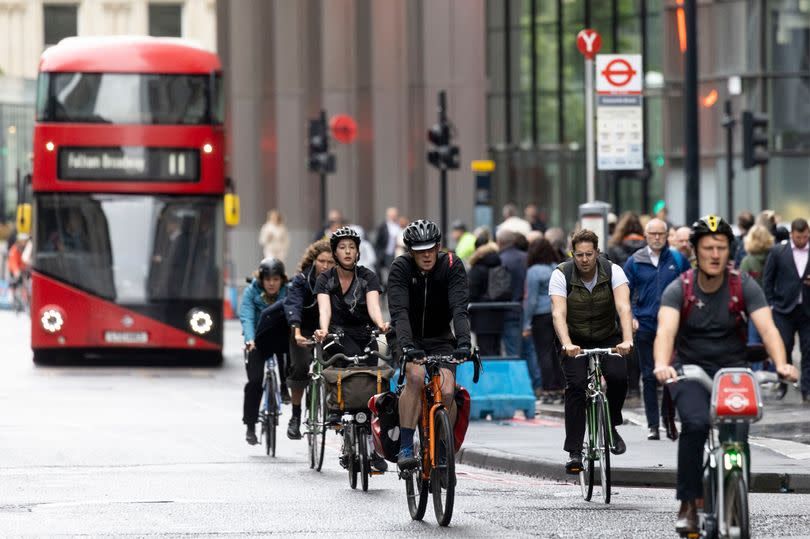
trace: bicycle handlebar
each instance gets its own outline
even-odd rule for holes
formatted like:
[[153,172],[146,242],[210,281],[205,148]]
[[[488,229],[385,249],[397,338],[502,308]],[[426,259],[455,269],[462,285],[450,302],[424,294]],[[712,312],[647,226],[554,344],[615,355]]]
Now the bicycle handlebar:
[[473,383],[478,383],[482,367],[479,353],[476,347],[468,358],[457,359],[452,355],[427,355],[421,358],[415,359],[410,359],[404,355],[400,363],[400,371],[398,379],[398,385],[402,385],[405,377],[405,365],[409,362],[419,365],[437,365],[440,367],[448,364],[459,365],[468,361],[474,361],[474,366]]
[[[696,365],[683,365],[676,371],[680,374],[675,378],[670,379],[665,382],[668,384],[675,383],[682,380],[691,380],[700,383],[710,394],[713,390],[713,379],[708,375],[704,369]],[[758,384],[775,383],[786,384],[786,381],[776,373],[764,371],[757,371],[753,373],[755,379]]]
[[359,365],[360,361],[369,359],[371,357],[375,357],[389,363],[392,358],[377,351],[371,350],[363,354],[352,356],[348,356],[343,353],[338,353],[333,355],[327,360],[318,359],[319,363],[324,367],[328,367],[339,361],[346,361],[354,364],[355,365]]
[[618,357],[624,357],[617,352],[617,348],[594,348],[592,349],[582,349],[579,354],[575,356],[577,358],[582,357],[586,357],[594,355],[610,355]]

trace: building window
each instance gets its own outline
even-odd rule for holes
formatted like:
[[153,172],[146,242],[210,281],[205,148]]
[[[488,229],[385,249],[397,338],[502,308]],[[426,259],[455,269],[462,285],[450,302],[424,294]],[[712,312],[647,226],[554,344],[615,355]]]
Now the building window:
[[151,3],[148,8],[149,35],[159,37],[181,37],[182,33],[182,4]]
[[45,4],[43,7],[44,29],[44,43],[46,47],[56,44],[65,37],[77,36],[77,16],[78,6],[75,4]]

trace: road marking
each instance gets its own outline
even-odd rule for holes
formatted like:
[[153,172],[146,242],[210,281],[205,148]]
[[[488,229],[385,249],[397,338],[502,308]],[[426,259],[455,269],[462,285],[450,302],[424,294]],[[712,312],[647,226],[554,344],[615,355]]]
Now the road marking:
[[810,460],[810,446],[800,443],[787,440],[781,440],[772,438],[749,436],[749,444],[769,449],[791,459],[798,460]]

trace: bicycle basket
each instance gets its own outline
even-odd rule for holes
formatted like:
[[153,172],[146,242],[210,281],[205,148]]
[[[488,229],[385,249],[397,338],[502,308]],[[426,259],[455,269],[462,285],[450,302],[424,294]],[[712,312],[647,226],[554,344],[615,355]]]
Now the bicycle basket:
[[337,410],[366,410],[369,399],[374,395],[380,393],[389,387],[389,381],[394,372],[390,365],[381,366],[364,366],[341,368],[330,367],[323,370],[323,376],[327,384],[327,403],[330,409]]
[[761,418],[763,406],[759,386],[752,371],[746,368],[726,368],[721,370],[715,375],[711,400],[711,416],[713,420],[721,423],[738,422],[755,422]]

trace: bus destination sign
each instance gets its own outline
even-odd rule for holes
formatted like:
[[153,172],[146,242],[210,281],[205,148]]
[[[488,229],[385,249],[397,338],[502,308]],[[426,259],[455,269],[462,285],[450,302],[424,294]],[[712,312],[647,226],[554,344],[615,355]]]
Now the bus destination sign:
[[199,151],[195,149],[178,148],[126,147],[61,147],[58,156],[58,178],[62,180],[170,182],[193,182],[199,180]]

